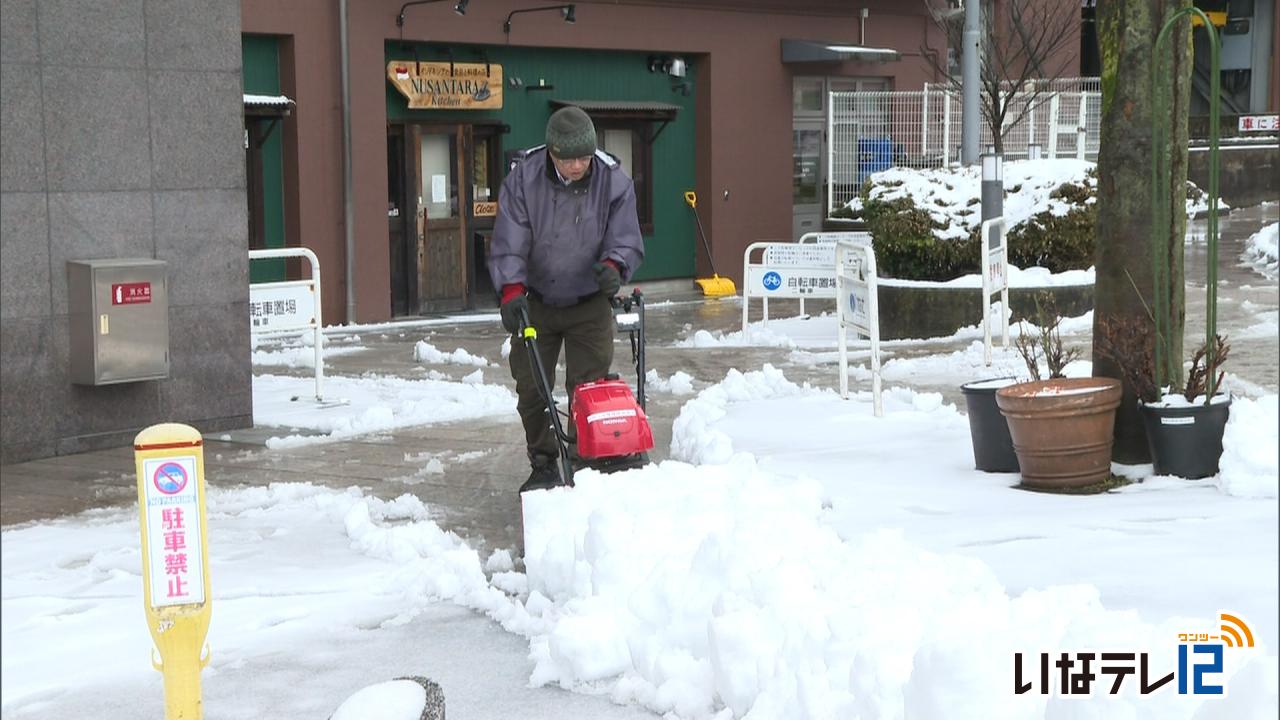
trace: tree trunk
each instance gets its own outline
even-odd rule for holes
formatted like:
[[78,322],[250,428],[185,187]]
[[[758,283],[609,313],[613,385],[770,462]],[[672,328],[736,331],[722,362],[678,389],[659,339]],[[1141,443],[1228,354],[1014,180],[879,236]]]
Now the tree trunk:
[[[1138,321],[1149,330],[1144,343],[1147,353],[1154,349],[1154,326],[1147,308],[1152,307],[1153,265],[1151,235],[1152,212],[1151,171],[1153,153],[1152,112],[1167,113],[1170,118],[1167,152],[1171,172],[1167,189],[1172,201],[1166,231],[1171,239],[1169,256],[1163,259],[1171,286],[1172,330],[1168,347],[1180,353],[1185,319],[1183,257],[1186,220],[1187,123],[1191,63],[1189,19],[1183,20],[1167,40],[1159,58],[1153,58],[1155,39],[1167,18],[1184,4],[1176,0],[1099,0],[1097,14],[1098,34],[1102,67],[1102,108],[1098,165],[1098,214],[1095,259],[1096,271],[1093,358],[1094,375],[1122,379],[1125,395],[1117,414],[1113,458],[1122,463],[1150,462],[1135,390],[1126,379],[1117,361],[1100,350],[1119,329]],[[1152,65],[1171,83],[1169,107],[1152,108]]]

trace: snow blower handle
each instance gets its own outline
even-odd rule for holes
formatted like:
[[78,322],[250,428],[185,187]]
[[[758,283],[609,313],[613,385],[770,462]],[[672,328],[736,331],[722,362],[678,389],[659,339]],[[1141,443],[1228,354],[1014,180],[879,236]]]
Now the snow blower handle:
[[570,487],[574,486],[572,465],[569,452],[570,438],[561,422],[560,412],[557,407],[544,365],[537,346],[537,331],[532,325],[529,318],[527,308],[517,308],[518,318],[520,325],[519,336],[525,344],[530,361],[536,387],[545,404],[548,415],[549,423],[557,441],[559,453],[558,460],[562,484]]

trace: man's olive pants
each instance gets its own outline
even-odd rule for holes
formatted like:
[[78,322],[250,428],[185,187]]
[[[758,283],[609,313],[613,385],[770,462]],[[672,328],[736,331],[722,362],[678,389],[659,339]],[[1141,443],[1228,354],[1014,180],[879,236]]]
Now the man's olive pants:
[[[548,377],[548,387],[555,388],[555,367],[563,344],[565,354],[566,377],[565,386],[570,400],[577,385],[602,378],[611,371],[615,325],[613,311],[605,294],[595,294],[590,299],[568,307],[547,306],[531,294],[529,298],[530,323],[537,331],[536,344]],[[523,338],[514,337],[509,358],[512,376],[515,380],[518,399],[517,408],[525,431],[528,451],[531,460],[537,455],[555,457],[559,455],[558,445],[546,409],[546,405],[535,384],[534,372]],[[568,422],[562,419],[562,425],[573,438],[575,434]]]

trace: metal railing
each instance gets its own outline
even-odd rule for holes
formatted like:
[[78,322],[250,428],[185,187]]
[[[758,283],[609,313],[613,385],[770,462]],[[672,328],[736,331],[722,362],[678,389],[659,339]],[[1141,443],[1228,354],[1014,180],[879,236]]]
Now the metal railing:
[[[827,215],[859,195],[867,175],[894,167],[937,169],[960,163],[962,102],[952,87],[926,84],[923,91],[830,92],[827,153],[828,182]],[[1101,96],[1098,78],[1069,78],[1037,81],[1038,95],[1029,85],[1011,93],[1002,134],[1005,159],[1027,158],[1033,145],[1038,147],[1042,158],[1095,159],[1098,151]],[[994,144],[993,130],[984,118],[981,126],[980,145],[985,148]]]

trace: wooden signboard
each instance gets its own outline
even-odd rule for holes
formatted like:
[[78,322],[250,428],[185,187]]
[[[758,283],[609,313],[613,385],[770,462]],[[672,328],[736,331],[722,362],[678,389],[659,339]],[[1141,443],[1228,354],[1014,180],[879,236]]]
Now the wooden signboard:
[[503,86],[502,68],[499,64],[393,61],[387,64],[387,78],[407,100],[409,109],[485,110],[502,108]]
[[496,216],[497,210],[497,201],[477,201],[473,203],[473,216],[478,217],[491,217]]

